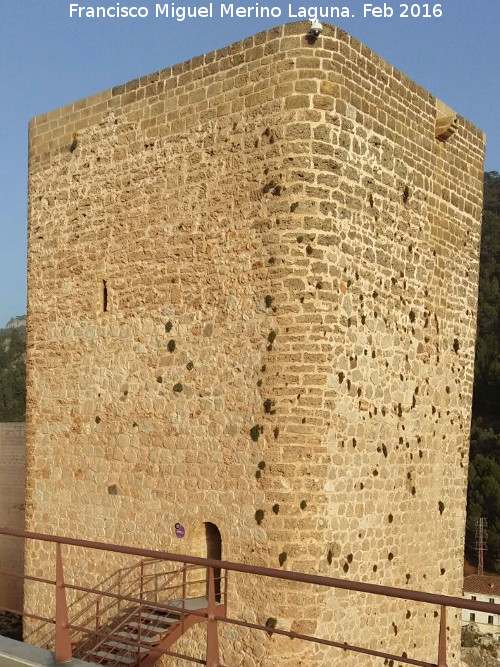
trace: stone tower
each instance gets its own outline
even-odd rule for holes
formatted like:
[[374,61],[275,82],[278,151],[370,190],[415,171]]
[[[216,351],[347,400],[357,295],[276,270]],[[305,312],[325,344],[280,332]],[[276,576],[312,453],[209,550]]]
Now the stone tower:
[[[201,555],[213,553],[208,527],[220,532],[224,559],[451,594],[460,593],[476,310],[484,138],[482,133],[350,36],[329,25],[315,42],[307,40],[308,22],[279,27],[36,118],[30,127],[27,523],[32,530]],[[438,621],[427,607],[337,592],[326,596],[310,590],[260,588],[242,577],[231,585],[230,612],[261,623],[273,615],[281,627],[434,661]],[[367,657],[229,630],[222,631],[223,663],[231,666],[372,665]],[[39,546],[26,552],[27,571],[43,571],[45,554]],[[452,666],[457,662],[459,620],[450,619]],[[46,600],[29,587],[25,604],[41,610]],[[95,583],[103,571],[89,563],[87,579]],[[175,537],[174,523],[185,525],[185,539]]]

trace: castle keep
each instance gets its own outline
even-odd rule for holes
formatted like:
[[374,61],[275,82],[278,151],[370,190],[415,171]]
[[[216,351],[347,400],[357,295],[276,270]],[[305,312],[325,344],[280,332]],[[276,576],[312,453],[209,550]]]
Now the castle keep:
[[[38,117],[30,126],[27,483],[27,525],[29,530],[194,554],[215,555],[219,533],[224,559],[456,595],[461,589],[469,426],[473,372],[484,139],[482,133],[343,31],[327,25],[317,41],[308,41],[309,22],[286,25]],[[435,661],[438,618],[417,603],[395,602],[339,591],[326,595],[314,590],[258,589],[243,576],[229,591],[230,612],[260,624],[275,616],[280,627]],[[359,665],[382,664],[367,657],[229,629],[221,633],[222,663],[231,667]],[[44,546],[37,545],[26,552],[27,572],[44,573]],[[448,618],[451,646],[449,665],[458,664],[459,619]],[[25,605],[39,614],[49,604],[37,588],[28,587]],[[85,577],[94,585],[103,575],[104,566],[89,564]],[[196,643],[187,632],[177,650],[196,651]],[[175,523],[185,526],[185,538],[176,537]]]

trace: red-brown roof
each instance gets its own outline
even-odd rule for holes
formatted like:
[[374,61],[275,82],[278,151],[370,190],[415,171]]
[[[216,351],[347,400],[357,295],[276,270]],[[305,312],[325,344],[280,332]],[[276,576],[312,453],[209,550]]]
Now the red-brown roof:
[[500,596],[500,576],[485,574],[481,575],[475,574],[464,578],[464,584],[463,588],[465,593],[477,593],[485,595],[496,595]]

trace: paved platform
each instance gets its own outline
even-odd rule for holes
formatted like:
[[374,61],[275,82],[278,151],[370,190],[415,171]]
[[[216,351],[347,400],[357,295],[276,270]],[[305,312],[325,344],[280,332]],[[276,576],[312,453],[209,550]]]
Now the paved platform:
[[[38,667],[55,667],[55,662],[54,653],[50,651],[5,637],[0,636],[0,667],[19,667],[23,666]],[[87,667],[91,664],[77,659],[74,659],[65,664],[69,667]]]

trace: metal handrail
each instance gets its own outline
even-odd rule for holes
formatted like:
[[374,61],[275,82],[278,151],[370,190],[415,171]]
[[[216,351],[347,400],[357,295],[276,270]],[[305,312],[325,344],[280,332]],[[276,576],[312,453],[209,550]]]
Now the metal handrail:
[[147,557],[152,559],[173,561],[243,573],[252,574],[291,581],[385,596],[428,603],[478,611],[491,611],[500,615],[500,605],[469,600],[460,597],[429,593],[394,587],[296,572],[284,571],[273,568],[249,565],[234,562],[184,555],[162,551],[102,543],[94,541],[76,539],[8,528],[0,527],[0,534],[29,539],[51,542],[58,544],[82,547],[98,550]]
[[[271,568],[170,553],[55,536],[0,527],[0,534],[56,543],[56,659],[60,662],[71,657],[71,648],[69,642],[69,629],[76,626],[64,620],[66,612],[64,594],[65,588],[100,593],[104,592],[64,583],[62,572],[61,545],[69,545],[117,553],[140,556],[156,560],[165,560],[185,564],[177,573],[189,566],[206,568],[208,577],[208,608],[201,610],[186,610],[184,600],[181,607],[176,607],[177,613],[184,612],[207,623],[207,657],[205,665],[223,667],[218,659],[217,623],[221,622],[348,650],[422,667],[446,667],[446,607],[500,614],[500,605],[450,596],[315,575],[284,571]],[[216,596],[222,596],[222,591],[215,593],[215,571],[225,574],[219,578],[225,582],[224,601],[227,601],[227,571],[237,572],[330,588],[335,588],[430,604],[439,606],[440,612],[437,664],[409,658],[406,654],[401,656],[303,634],[260,625],[228,617],[226,604],[217,606]],[[142,646],[154,654],[149,660],[148,665],[161,654],[171,654],[161,643],[153,649],[138,640],[132,643],[139,651]],[[140,605],[132,613],[138,613],[145,600],[108,593],[110,597],[130,599]],[[183,574],[183,583],[174,589],[182,588],[185,601],[186,579]],[[168,605],[156,602],[153,606],[159,609],[169,609]],[[92,631],[97,635],[112,636],[98,631]],[[64,647],[58,651],[58,630],[60,645]],[[78,631],[86,629],[77,627]]]
[[[39,643],[43,646],[48,647],[53,638],[52,635],[52,628],[40,638]],[[105,583],[114,577],[127,570],[131,571],[138,566],[138,563],[134,563],[133,565],[119,570],[108,577],[103,583]],[[88,605],[77,614],[72,620],[76,621],[86,611],[94,604],[94,601],[90,601]],[[120,579],[116,580],[105,590],[110,590],[119,583]],[[28,636],[27,638],[32,636],[36,632],[40,632],[43,626],[33,630]],[[68,606],[68,610],[79,602],[82,601],[81,600],[76,600]],[[92,594],[89,590],[88,595]]]

